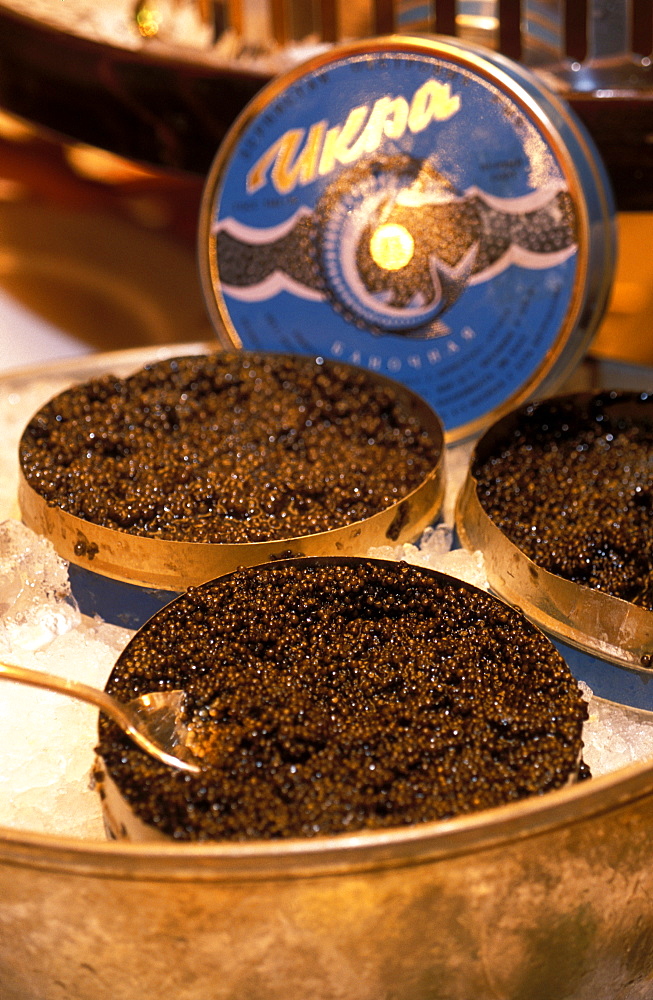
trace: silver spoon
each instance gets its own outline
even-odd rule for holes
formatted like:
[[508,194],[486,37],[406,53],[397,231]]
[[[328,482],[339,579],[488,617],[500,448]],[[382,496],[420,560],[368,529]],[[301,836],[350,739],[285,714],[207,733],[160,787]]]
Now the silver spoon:
[[199,772],[200,768],[192,759],[192,753],[182,744],[183,733],[179,720],[180,713],[185,695],[182,690],[149,693],[128,702],[121,702],[101,690],[88,685],[51,674],[14,665],[0,663],[0,679],[5,679],[60,693],[95,706],[114,721],[142,749],[156,759],[170,766],[193,773]]

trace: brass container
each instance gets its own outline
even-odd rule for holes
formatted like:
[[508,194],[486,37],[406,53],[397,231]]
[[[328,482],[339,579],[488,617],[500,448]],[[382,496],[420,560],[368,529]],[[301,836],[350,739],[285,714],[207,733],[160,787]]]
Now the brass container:
[[0,997],[8,1000],[289,1000],[645,1000],[653,994],[653,867],[650,847],[653,824],[653,765],[646,762],[535,798],[446,822],[324,839],[224,845],[87,841],[0,828]]
[[439,515],[444,497],[445,454],[443,429],[439,418],[428,404],[407,387],[381,375],[368,373],[380,386],[389,386],[426,430],[439,452],[439,460],[418,487],[397,502],[366,519],[327,531],[297,537],[246,543],[200,543],[150,538],[98,525],[73,515],[50,503],[29,485],[21,468],[19,472],[18,495],[22,520],[31,529],[49,539],[59,555],[69,563],[73,590],[82,610],[128,627],[138,627],[153,613],[184,590],[242,566],[254,565],[283,556],[365,555],[371,547],[415,541]]
[[[484,510],[477,493],[477,482],[471,471],[476,460],[483,460],[500,449],[501,442],[508,441],[520,420],[520,410],[515,410],[493,424],[475,445],[467,477],[457,499],[456,526],[459,539],[465,548],[482,551],[490,588],[508,603],[518,607],[553,639],[577,677],[587,682],[597,696],[649,711],[653,709],[653,669],[649,666],[653,647],[653,612],[603,592],[568,581],[538,566],[498,528]],[[611,393],[610,412],[650,425],[653,421],[653,398],[633,392]],[[565,399],[574,403],[572,411],[581,419],[595,393],[579,393]]]
[[81,842],[4,830],[0,833],[0,975],[3,1000],[171,1000],[288,1000],[498,1000],[644,1000],[653,989],[653,866],[650,859],[650,832],[653,827],[653,766],[639,763],[617,773],[474,816],[423,826],[318,840],[239,844],[113,843]]

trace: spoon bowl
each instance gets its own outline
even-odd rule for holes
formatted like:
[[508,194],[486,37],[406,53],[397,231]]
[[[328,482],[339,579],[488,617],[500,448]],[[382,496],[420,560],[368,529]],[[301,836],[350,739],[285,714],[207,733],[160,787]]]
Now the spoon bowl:
[[172,767],[196,774],[201,770],[183,741],[185,730],[180,718],[186,693],[180,690],[147,693],[128,702],[121,702],[101,690],[85,684],[48,673],[10,664],[0,663],[0,678],[56,692],[96,706],[116,723],[142,749],[156,759]]

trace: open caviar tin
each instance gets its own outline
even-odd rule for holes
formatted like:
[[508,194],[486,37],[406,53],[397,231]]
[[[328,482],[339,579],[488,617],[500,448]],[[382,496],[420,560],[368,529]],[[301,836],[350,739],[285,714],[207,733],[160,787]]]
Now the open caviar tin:
[[481,589],[430,568],[369,557],[320,556],[278,561],[239,569],[186,592],[151,618],[131,639],[116,662],[104,690],[121,701],[165,687],[184,691],[186,713],[180,711],[177,744],[200,773],[187,775],[152,760],[106,718],[100,717],[95,777],[108,836],[117,840],[259,840],[360,832],[441,820],[544,794],[588,776],[582,760],[582,729],[587,710],[572,673],[550,640],[519,611]]
[[[482,551],[490,588],[507,602],[522,609],[528,617],[549,634],[578,678],[586,682],[597,696],[648,711],[653,710],[653,611],[601,589],[568,579],[542,566],[493,521],[484,505],[474,470],[509,448],[527,419],[542,426],[553,435],[554,425],[581,429],[595,425],[596,417],[613,425],[643,429],[650,440],[653,429],[653,395],[643,392],[605,390],[599,393],[581,393],[544,400],[506,415],[489,428],[475,445],[468,474],[457,499],[456,528],[460,540],[467,549]],[[643,502],[647,502],[651,456],[643,482]],[[578,499],[581,506],[590,506],[587,492]],[[546,486],[549,500],[555,487],[552,478]],[[618,529],[606,522],[607,538]],[[605,480],[598,478],[596,489],[605,488]],[[578,443],[579,452],[586,446]]]
[[[222,543],[194,541],[191,530],[188,540],[168,540],[109,527],[71,513],[29,484],[23,462],[20,466],[18,494],[21,517],[26,525],[51,541],[59,555],[70,563],[69,573],[74,596],[85,614],[99,614],[106,620],[128,627],[138,627],[153,613],[184,590],[242,565],[249,565],[283,557],[327,554],[364,555],[373,546],[413,541],[439,516],[444,494],[444,466],[445,454],[442,424],[430,406],[410,389],[379,374],[369,373],[365,381],[380,394],[390,393],[405,414],[422,428],[438,457],[418,484],[381,510],[341,526],[308,534],[266,540]],[[218,353],[226,365],[247,363],[248,352]],[[312,364],[318,374],[331,368],[319,358]],[[274,355],[255,355],[274,364],[288,356]],[[357,373],[350,365],[340,365],[339,371]],[[21,439],[21,454],[29,428],[29,424]],[[347,467],[337,471],[347,478]],[[170,365],[172,358],[155,364]],[[195,353],[192,357],[201,362],[202,355]],[[65,398],[68,390],[52,402]]]
[[200,220],[199,261],[206,301],[215,326],[233,344],[247,348],[295,350],[343,359],[401,380],[428,401],[442,418],[448,443],[470,438],[509,409],[560,384],[582,356],[603,313],[612,280],[615,254],[614,209],[609,183],[594,144],[568,107],[525,68],[489,51],[449,38],[392,36],[334,47],[272,81],[245,108],[221,145],[207,179]]

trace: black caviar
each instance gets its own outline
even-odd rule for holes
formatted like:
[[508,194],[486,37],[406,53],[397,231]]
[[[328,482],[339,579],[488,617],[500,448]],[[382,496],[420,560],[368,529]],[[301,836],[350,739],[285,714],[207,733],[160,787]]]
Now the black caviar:
[[604,392],[593,396],[561,397],[525,407],[514,419],[509,419],[505,435],[500,433],[490,447],[481,446],[471,469],[477,481],[477,495],[484,510],[501,531],[536,564],[558,576],[653,610],[653,394]]
[[147,623],[134,637],[115,665],[106,689],[124,701],[151,690],[182,688],[186,691],[191,745],[203,768],[197,776],[159,765],[133,745],[109,720],[101,716],[99,753],[113,781],[139,818],[177,840],[236,840],[307,837],[426,822],[495,806],[562,786],[578,772],[587,707],[566,664],[549,641],[520,614],[489,595],[437,573],[406,564],[366,560],[327,558],[281,562],[245,569],[188,591]]
[[441,445],[422,425],[393,384],[349,365],[296,356],[217,353],[156,362],[124,380],[107,375],[64,391],[33,416],[20,442],[20,462],[27,483],[51,504],[97,525],[161,539],[236,543],[296,537],[336,528],[361,520],[391,506],[418,487],[437,466]]

